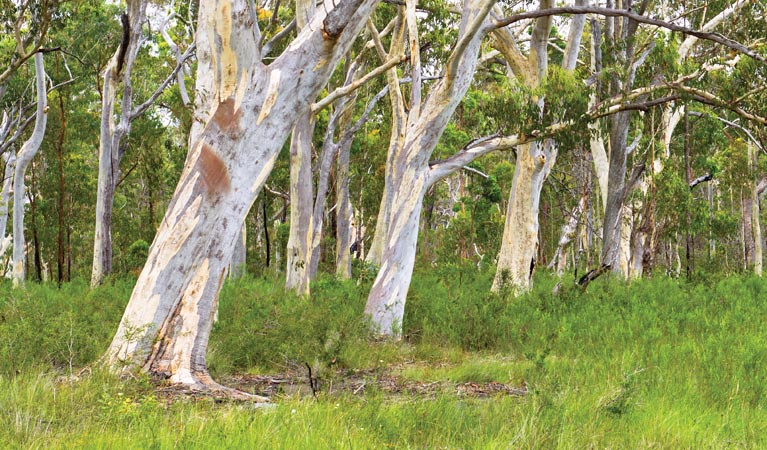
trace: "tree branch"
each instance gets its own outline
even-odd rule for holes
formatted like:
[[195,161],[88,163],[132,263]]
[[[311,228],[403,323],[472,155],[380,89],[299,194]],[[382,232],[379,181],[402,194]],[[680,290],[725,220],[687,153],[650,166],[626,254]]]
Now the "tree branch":
[[651,18],[626,10],[588,6],[566,6],[526,12],[495,21],[495,28],[501,28],[522,20],[547,16],[569,14],[595,14],[610,17],[627,17],[637,22],[655,26],[690,35],[698,38],[715,42],[767,64],[767,59],[743,45],[733,40],[716,33],[704,32],[673,24],[662,20]]
[[157,89],[146,101],[137,107],[130,113],[129,120],[133,121],[147,110],[157,99],[173,80],[182,68],[188,58],[189,59],[195,52],[196,48],[196,44],[192,44],[177,62],[177,64],[173,71],[171,72]]
[[273,37],[263,46],[262,51],[262,58],[268,56],[274,48],[275,45],[281,40],[290,34],[296,27],[296,21],[294,18],[284,29],[279,32]]
[[403,62],[407,61],[408,57],[406,54],[401,56],[392,58],[383,64],[377,67],[362,77],[355,81],[338,88],[316,103],[311,106],[311,112],[317,113],[331,104],[340,97],[348,95],[358,89],[371,80],[381,74]]
[[689,188],[692,189],[699,184],[705,182],[709,181],[713,179],[713,175],[709,173],[707,173],[703,175],[696,178],[689,183]]

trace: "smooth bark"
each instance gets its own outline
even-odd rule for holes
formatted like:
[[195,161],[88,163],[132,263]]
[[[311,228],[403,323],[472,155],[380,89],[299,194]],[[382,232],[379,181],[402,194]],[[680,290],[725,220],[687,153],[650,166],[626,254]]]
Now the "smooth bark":
[[[93,262],[91,276],[91,286],[99,285],[112,270],[112,240],[111,231],[114,195],[120,175],[119,165],[123,154],[127,148],[127,140],[131,127],[131,116],[133,112],[133,92],[131,78],[133,67],[140,44],[142,29],[145,20],[146,0],[128,0],[128,10],[122,15],[123,29],[123,39],[119,47],[110,60],[104,72],[101,117],[101,127],[99,141],[99,156]],[[119,117],[115,115],[115,105],[120,84],[122,84],[123,92]]]
[[[507,286],[517,293],[527,291],[531,287],[536,255],[538,250],[539,213],[540,197],[544,182],[556,161],[557,147],[553,140],[549,139],[542,142],[536,142],[518,148],[513,180],[508,202],[504,230],[492,290],[496,292]],[[509,30],[502,28],[495,31],[496,46],[506,58],[518,80],[531,88],[537,88],[545,79],[548,72],[548,40],[552,24],[552,16],[536,18],[528,56],[523,56]],[[575,15],[572,20],[562,64],[564,70],[573,71],[576,67],[585,20],[585,15]],[[538,6],[540,10],[551,8],[553,1],[541,0]],[[545,100],[541,98],[537,100],[539,108],[543,109]],[[576,5],[588,5],[588,0],[577,0]]]
[[[380,334],[398,336],[401,331],[407,293],[410,284],[415,258],[420,216],[424,196],[429,186],[450,172],[443,166],[430,167],[429,159],[453,113],[471,84],[478,59],[481,40],[490,28],[485,20],[493,5],[493,1],[471,1],[464,4],[463,14],[467,24],[448,60],[445,75],[432,89],[423,105],[415,106],[411,97],[411,107],[404,119],[402,146],[399,146],[401,136],[393,131],[387,163],[386,190],[391,195],[388,210],[386,237],[383,243],[380,268],[369,295],[365,311]],[[402,96],[395,94],[393,98],[397,103]],[[411,92],[420,92],[420,88],[411,88]],[[418,41],[409,36],[411,44]],[[409,1],[410,7],[414,8],[415,2]],[[450,166],[450,171],[458,168]]]
[[48,107],[47,103],[46,78],[42,53],[37,53],[34,57],[36,79],[37,101],[37,109],[34,129],[30,137],[18,152],[14,171],[13,192],[14,196],[13,215],[13,269],[12,276],[14,287],[24,283],[26,272],[26,248],[24,232],[25,182],[25,173],[32,160],[37,153],[43,140],[46,128]]
[[0,259],[4,258],[5,254],[11,246],[12,239],[12,235],[6,236],[7,226],[7,221],[9,213],[9,202],[10,198],[16,159],[15,152],[9,151],[3,154],[3,158],[5,162],[5,166],[2,187],[2,191],[0,195]]

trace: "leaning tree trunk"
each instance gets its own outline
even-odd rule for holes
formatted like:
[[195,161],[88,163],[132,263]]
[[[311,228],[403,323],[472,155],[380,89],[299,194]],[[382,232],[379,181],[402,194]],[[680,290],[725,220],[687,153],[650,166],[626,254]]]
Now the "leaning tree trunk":
[[198,40],[210,38],[210,54],[206,54],[199,67],[209,67],[212,60],[215,70],[198,71],[198,77],[212,77],[217,106],[197,141],[193,143],[177,188],[151,247],[149,255],[108,352],[109,363],[114,367],[138,368],[199,389],[222,389],[209,376],[206,364],[206,349],[221,286],[237,238],[247,213],[270,172],[278,154],[297,117],[304,113],[326,82],[337,62],[352,43],[376,3],[372,0],[345,0],[326,15],[320,14],[269,67],[261,63],[255,15],[248,0],[221,0],[201,3],[198,24]]
[[[453,113],[470,86],[476,68],[481,40],[490,28],[485,20],[494,2],[481,0],[465,2],[463,10],[463,24],[458,43],[448,59],[446,74],[433,89],[425,103],[420,105],[420,84],[414,76],[411,92],[411,108],[408,115],[404,144],[398,148],[398,136],[393,135],[390,149],[395,151],[387,157],[391,163],[386,178],[387,189],[392,195],[386,222],[387,227],[379,271],[370,292],[365,309],[377,332],[386,335],[400,336],[406,298],[414,267],[420,215],[426,190],[436,181],[463,166],[459,163],[441,171],[447,162],[430,168],[429,159]],[[417,36],[413,36],[415,28],[415,2],[407,1],[407,9],[410,46],[418,49]],[[469,161],[483,153],[464,152],[462,156],[470,155]],[[412,64],[420,70],[420,63]]]
[[424,196],[427,186],[428,165],[408,158],[405,162],[410,170],[402,170],[391,204],[391,214],[388,221],[388,232],[382,256],[382,262],[367,301],[365,312],[371,319],[378,332],[385,335],[400,336],[406,298],[412,276],[415,261],[418,227]]
[[37,99],[37,109],[34,129],[31,136],[23,145],[17,155],[13,184],[14,188],[13,223],[13,271],[12,275],[14,287],[24,283],[26,266],[24,227],[25,185],[24,179],[26,170],[39,149],[44,137],[48,112],[46,87],[45,83],[46,79],[42,53],[37,53],[34,58],[35,64]]

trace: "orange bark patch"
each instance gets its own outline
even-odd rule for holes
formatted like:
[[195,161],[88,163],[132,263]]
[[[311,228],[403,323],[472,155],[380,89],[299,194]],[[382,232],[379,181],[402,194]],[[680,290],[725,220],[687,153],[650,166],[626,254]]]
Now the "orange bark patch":
[[240,131],[239,124],[241,116],[241,110],[239,109],[235,110],[235,103],[234,98],[230,97],[221,102],[220,102],[212,118],[212,120],[218,127],[221,131],[229,134],[233,134]]
[[208,192],[218,194],[230,191],[230,181],[227,169],[223,161],[213,150],[208,144],[203,143],[199,160],[200,170],[205,184],[207,188]]

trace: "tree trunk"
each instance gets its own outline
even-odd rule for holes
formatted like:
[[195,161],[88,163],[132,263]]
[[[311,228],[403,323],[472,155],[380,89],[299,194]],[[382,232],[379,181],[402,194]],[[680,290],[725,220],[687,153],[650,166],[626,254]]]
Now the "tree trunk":
[[12,235],[6,236],[8,215],[9,211],[9,203],[15,168],[16,158],[15,152],[9,151],[3,154],[3,158],[5,161],[4,175],[2,185],[2,191],[0,195],[0,260],[4,257],[11,245],[12,239]]
[[416,166],[417,162],[411,160],[406,162],[408,170],[401,176],[391,204],[392,213],[388,222],[388,234],[382,257],[382,263],[368,298],[364,313],[370,316],[378,332],[387,335],[400,336],[407,292],[409,288],[415,261],[418,227],[424,194],[427,188],[426,181],[427,170]]
[[[497,292],[503,287],[511,287],[517,293],[524,292],[530,289],[539,246],[539,209],[542,186],[557,158],[557,147],[553,140],[547,139],[542,143],[536,142],[517,148],[517,161],[507,207],[504,230],[492,291]],[[508,36],[507,30],[499,30],[495,34],[498,45],[519,80],[531,88],[538,87],[546,78],[548,70],[548,45],[552,22],[551,16],[539,18],[535,22],[530,44],[530,54],[526,57],[522,55],[513,37]],[[574,15],[572,22],[562,64],[564,70],[573,71],[576,67],[585,20],[584,15]],[[539,9],[551,8],[554,3],[550,0],[540,0]],[[587,5],[589,0],[577,0],[576,5]],[[541,98],[537,103],[542,111],[545,102]]]
[[[123,39],[118,49],[110,60],[104,72],[99,149],[99,168],[98,172],[93,262],[91,277],[91,286],[98,286],[112,270],[112,239],[111,232],[114,196],[120,172],[119,164],[127,145],[126,139],[130,132],[133,111],[131,73],[139,47],[143,24],[145,20],[146,0],[128,0],[128,12],[122,15],[123,29]],[[119,119],[114,112],[119,83],[123,84],[123,95]]]
[[570,216],[566,223],[563,225],[561,234],[556,251],[548,268],[556,268],[557,274],[560,278],[566,270],[568,249],[569,249],[577,232],[580,219],[584,212],[588,199],[588,191],[584,190],[584,192],[575,208],[571,211]]
[[351,142],[349,144],[340,148],[337,161],[336,200],[337,204],[336,213],[336,276],[340,279],[350,279],[352,275],[351,268],[352,224],[353,210],[350,199],[349,188],[349,169]]
[[623,221],[624,211],[623,204],[625,197],[626,182],[625,181],[627,162],[626,146],[629,126],[629,112],[620,112],[611,117],[609,172],[606,207],[604,216],[603,245],[601,259],[603,265],[610,266],[613,272],[626,277],[621,261],[621,235],[623,228]]
[[65,215],[65,208],[66,186],[64,172],[64,163],[63,159],[64,145],[66,134],[66,112],[64,108],[63,96],[59,94],[59,104],[60,118],[61,122],[59,139],[56,146],[59,183],[57,206],[57,282],[60,286],[63,281],[67,281],[65,274],[65,245],[64,241]]
[[[314,113],[308,110],[304,116],[299,117],[293,130],[290,151],[290,225],[287,252],[286,289],[294,291],[300,295],[308,296],[310,292],[310,282],[314,275],[312,266],[313,244],[315,237],[315,228],[313,211],[315,202],[312,169],[312,141],[314,129]],[[296,25],[299,32],[307,26],[315,12],[315,2],[310,0],[296,0]]]
[[255,25],[255,11],[250,10],[248,0],[222,0],[200,4],[197,40],[210,38],[210,54],[202,52],[199,68],[214,66],[215,70],[198,70],[198,78],[213,78],[213,82],[201,82],[214,86],[214,111],[197,141],[192,144],[185,168],[154,242],[108,353],[109,363],[116,368],[140,368],[198,389],[224,389],[210,379],[206,364],[206,349],[221,285],[242,225],[250,207],[272,169],[274,162],[296,119],[307,112],[309,104],[325,84],[337,62],[352,43],[376,3],[372,0],[344,0],[326,16],[321,13],[269,67],[261,63],[258,46],[259,32]]
[[492,291],[497,292],[503,288],[509,287],[519,292],[530,290],[538,245],[540,195],[544,181],[550,170],[556,157],[556,148],[553,141],[547,140],[542,144],[536,141],[517,148],[517,159],[512,184],[495,278],[493,282]]
[[[453,113],[471,84],[478,59],[481,40],[490,28],[485,20],[493,1],[466,1],[463,8],[464,22],[470,24],[463,27],[459,40],[448,60],[446,74],[434,87],[423,105],[414,103],[420,96],[411,94],[411,106],[407,119],[403,145],[398,147],[400,136],[393,132],[390,144],[390,153],[387,158],[392,163],[387,168],[385,192],[392,193],[388,217],[385,221],[387,226],[380,267],[367,301],[365,313],[370,316],[377,332],[385,335],[400,336],[405,303],[415,261],[420,215],[426,190],[435,182],[463,165],[429,167],[429,159]],[[407,14],[413,22],[415,15],[415,2],[408,1]],[[417,37],[410,35],[408,40],[417,47]],[[414,85],[410,92],[421,92]],[[415,28],[411,22],[410,30]],[[390,88],[399,90],[398,86]]]
[[749,142],[749,149],[751,168],[754,175],[752,202],[752,215],[753,219],[752,230],[754,238],[754,271],[757,276],[762,276],[763,264],[763,244],[760,220],[760,199],[761,195],[767,187],[767,178],[759,179],[757,174],[758,170],[758,154],[752,143]]
[[17,156],[14,177],[13,234],[14,238],[13,263],[13,285],[17,286],[24,283],[26,268],[26,249],[24,233],[25,184],[24,179],[26,170],[39,149],[43,139],[46,127],[48,106],[47,107],[46,78],[42,53],[36,53],[34,59],[35,63],[37,98],[37,110],[34,130],[29,139],[24,143]]
[[309,295],[311,246],[313,235],[312,213],[313,209],[313,179],[311,170],[312,140],[314,125],[311,112],[307,112],[304,116],[299,118],[293,130],[290,152],[290,228],[287,251],[286,289],[295,291],[298,295]]

